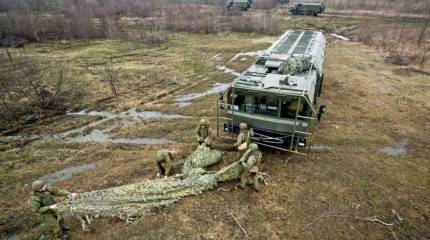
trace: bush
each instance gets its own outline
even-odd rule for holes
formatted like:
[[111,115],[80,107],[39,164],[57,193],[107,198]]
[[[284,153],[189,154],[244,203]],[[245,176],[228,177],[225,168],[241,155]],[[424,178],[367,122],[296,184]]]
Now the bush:
[[59,62],[47,61],[34,58],[20,52],[12,53],[5,51],[0,53],[0,64],[2,67],[0,77],[0,116],[4,121],[11,120],[15,120],[30,112],[34,113],[41,112],[64,112],[74,103],[83,99],[83,89],[78,86],[75,82],[71,81],[73,75],[64,63]]

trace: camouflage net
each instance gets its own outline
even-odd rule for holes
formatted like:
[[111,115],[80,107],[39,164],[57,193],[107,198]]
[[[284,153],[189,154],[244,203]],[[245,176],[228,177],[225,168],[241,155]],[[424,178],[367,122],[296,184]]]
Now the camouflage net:
[[297,56],[291,55],[285,63],[280,66],[279,71],[282,74],[288,74],[293,75],[301,73],[308,70],[311,66],[310,63],[310,59],[304,56]]
[[[71,214],[80,219],[82,223],[82,227],[86,230],[86,225],[91,223],[93,217],[118,217],[130,222],[141,216],[148,214],[151,210],[172,204],[184,197],[191,195],[196,195],[215,187],[218,182],[226,181],[238,178],[242,169],[239,161],[232,164],[216,172],[207,172],[204,168],[222,161],[222,152],[211,149],[202,145],[187,158],[182,168],[182,174],[165,179],[148,180],[143,182],[111,188],[109,189],[80,193],[76,198],[71,198],[60,204],[58,210],[60,214]],[[250,154],[250,150],[244,154],[241,161]]]

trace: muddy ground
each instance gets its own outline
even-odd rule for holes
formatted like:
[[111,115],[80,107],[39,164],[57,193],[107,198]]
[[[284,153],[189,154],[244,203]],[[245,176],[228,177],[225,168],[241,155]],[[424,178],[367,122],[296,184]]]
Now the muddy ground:
[[[184,199],[128,225],[117,219],[97,219],[90,227],[92,231],[84,232],[76,219],[69,218],[65,220],[72,229],[71,239],[244,239],[245,235],[231,215],[235,216],[251,239],[430,239],[430,152],[429,148],[430,84],[429,76],[418,71],[401,74],[400,67],[384,62],[384,53],[354,41],[353,28],[357,18],[337,14],[311,18],[285,18],[285,30],[296,28],[324,30],[328,41],[326,54],[325,83],[319,103],[327,105],[328,110],[319,127],[314,147],[309,156],[300,156],[264,149],[265,172],[271,177],[260,193],[235,188],[237,182],[222,183],[218,189]],[[216,91],[233,80],[236,72],[241,72],[253,61],[253,57],[243,56],[229,62],[237,53],[263,50],[276,40],[277,36],[224,32],[217,34],[176,33],[170,41],[160,46],[151,46],[120,41],[56,42],[31,44],[26,48],[34,55],[52,58],[61,56],[74,65],[78,73],[76,77],[86,91],[86,98],[68,114],[38,121],[0,138],[0,237],[7,239],[35,239],[39,234],[40,219],[30,211],[26,203],[30,193],[30,185],[33,180],[43,178],[56,185],[75,192],[81,192],[123,185],[154,178],[156,173],[153,163],[154,153],[163,147],[179,150],[179,159],[187,156],[195,147],[193,133],[200,116],[209,117],[214,125]],[[108,85],[97,76],[95,69],[110,58],[122,71],[118,86],[119,96],[112,98]],[[224,165],[240,158],[236,153],[227,153]],[[348,37],[350,41],[333,36],[330,32]]]

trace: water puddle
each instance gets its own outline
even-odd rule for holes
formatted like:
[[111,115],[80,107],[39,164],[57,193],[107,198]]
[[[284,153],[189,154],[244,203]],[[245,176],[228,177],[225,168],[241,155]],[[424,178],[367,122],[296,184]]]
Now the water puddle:
[[230,84],[215,83],[212,88],[204,92],[196,93],[192,93],[185,95],[175,97],[175,100],[177,104],[181,107],[187,106],[191,104],[190,101],[203,97],[222,92],[228,89],[229,85]]
[[395,157],[404,154],[406,154],[408,149],[407,148],[407,141],[402,141],[398,147],[391,147],[391,146],[380,149],[378,151],[392,157]]
[[116,115],[110,112],[104,111],[91,111],[87,112],[86,110],[83,110],[79,112],[68,112],[67,115],[78,116],[88,116],[105,117],[113,117]]
[[107,143],[120,144],[143,145],[152,145],[169,144],[173,144],[177,142],[164,138],[111,138],[111,134],[106,130],[93,129],[89,134],[81,134],[77,136],[73,137],[68,137],[63,140],[70,142],[84,143],[89,142],[96,142]]
[[117,114],[109,112],[103,111],[91,111],[87,112],[86,110],[83,110],[79,112],[71,112],[67,113],[68,115],[81,116],[95,116],[111,118],[117,117],[120,118],[130,118],[147,120],[150,119],[170,119],[187,118],[187,116],[185,116],[177,114],[169,114],[153,111],[147,111],[139,112],[135,110],[137,109],[129,109],[129,110],[121,112]]
[[350,39],[346,37],[336,34],[332,33],[334,34],[329,34],[332,36],[339,39],[346,41],[350,41]]
[[17,240],[18,238],[18,233],[13,233],[8,235],[7,234],[6,239],[9,240]]
[[[177,114],[169,114],[153,111],[147,111],[139,112],[134,109],[131,109],[126,111],[118,113],[113,113],[105,111],[89,111],[83,110],[79,112],[70,112],[66,115],[79,116],[89,116],[102,117],[102,119],[81,127],[58,134],[21,135],[5,137],[8,139],[13,140],[32,140],[36,142],[45,141],[61,141],[82,143],[91,142],[97,142],[119,144],[146,145],[172,144],[176,142],[163,138],[114,138],[110,132],[115,128],[129,125],[140,122],[140,120],[157,119],[177,119],[188,118],[190,117]],[[108,121],[113,120],[108,127],[102,130],[96,129],[97,125],[108,122]],[[90,134],[85,134],[85,130],[91,130]]]
[[85,164],[74,166],[68,167],[62,170],[41,177],[40,180],[43,180],[46,184],[51,185],[57,182],[69,179],[71,177],[75,174],[89,170],[94,169],[102,165],[102,163],[100,162],[96,162],[94,163]]

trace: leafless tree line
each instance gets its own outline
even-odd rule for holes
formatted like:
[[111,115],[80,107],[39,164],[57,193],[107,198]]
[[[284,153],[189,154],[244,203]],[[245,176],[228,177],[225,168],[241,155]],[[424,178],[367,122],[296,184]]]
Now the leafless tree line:
[[419,23],[415,23],[411,24],[406,21],[398,23],[387,23],[373,19],[370,19],[359,22],[357,32],[357,40],[362,42],[370,46],[374,46],[389,52],[388,61],[402,65],[406,65],[412,63],[423,67],[426,61],[428,61],[430,57],[430,22],[425,20]]
[[[55,0],[0,0],[0,10],[5,10],[0,16],[0,44],[7,46],[21,46],[16,41],[42,41],[48,39],[80,39],[103,38],[132,38],[146,42],[158,44],[168,39],[167,31],[182,31],[206,33],[212,33],[224,30],[236,30],[248,32],[276,33],[280,31],[275,29],[277,24],[268,27],[266,19],[260,21],[239,15],[231,16],[226,14],[224,8],[224,0],[102,0],[71,0],[67,1]],[[270,9],[276,5],[276,0],[259,0],[254,3],[257,8]],[[270,22],[273,23],[276,16],[270,15]],[[136,22],[136,26],[130,25],[130,20]]]
[[397,13],[420,14],[427,14],[430,10],[430,1],[426,0],[325,0],[326,5],[331,9],[348,10],[365,10],[374,11],[393,12]]

